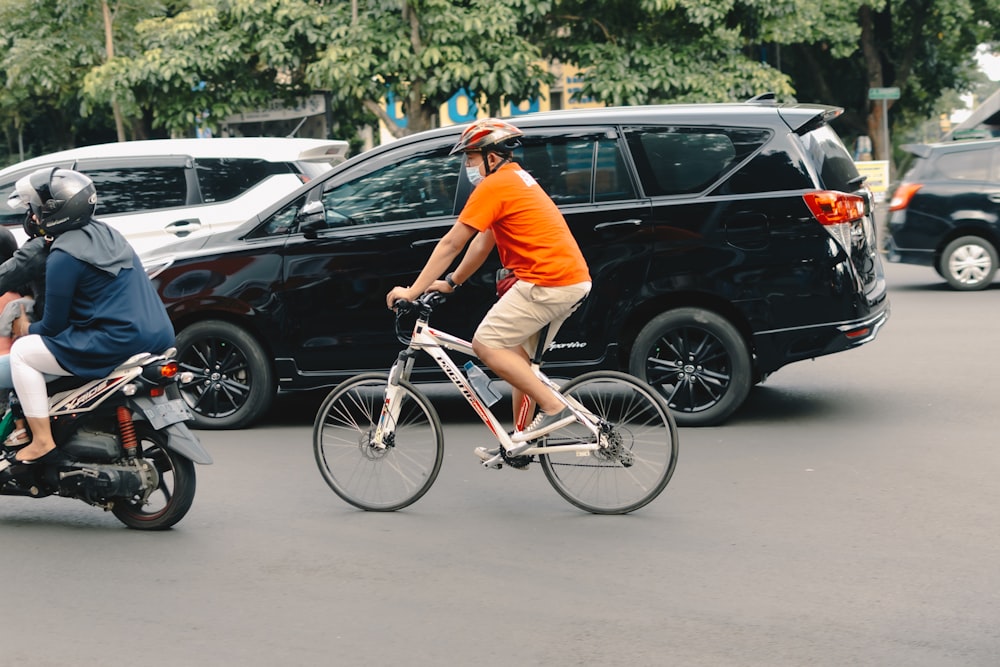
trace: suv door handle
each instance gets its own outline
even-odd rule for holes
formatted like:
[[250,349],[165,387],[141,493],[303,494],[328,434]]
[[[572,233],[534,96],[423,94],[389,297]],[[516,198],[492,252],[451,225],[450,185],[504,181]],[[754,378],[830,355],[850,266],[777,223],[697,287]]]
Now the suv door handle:
[[199,230],[202,226],[199,219],[188,219],[184,220],[178,220],[166,226],[165,231],[180,237],[183,237],[195,231]]
[[410,246],[414,248],[427,245],[435,245],[442,239],[438,238],[432,239],[426,239],[418,240],[411,242]]
[[1000,203],[1000,193],[992,193],[988,195],[989,202],[990,201],[994,203]]
[[594,230],[597,231],[613,227],[629,225],[627,226],[638,226],[642,224],[641,219],[626,219],[626,220],[603,222],[595,225]]

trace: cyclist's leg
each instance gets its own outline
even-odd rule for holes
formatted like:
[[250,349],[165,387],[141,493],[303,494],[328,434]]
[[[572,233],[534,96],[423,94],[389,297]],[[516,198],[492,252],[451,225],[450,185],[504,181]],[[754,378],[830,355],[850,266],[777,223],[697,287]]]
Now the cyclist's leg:
[[477,328],[472,340],[473,350],[480,359],[512,387],[516,407],[520,404],[521,395],[527,395],[536,401],[541,398],[541,405],[551,407],[557,400],[532,371],[528,355],[524,349],[525,342],[548,322],[548,314],[533,307],[530,296],[533,285],[524,281],[519,281],[491,308]]
[[520,280],[489,311],[477,329],[473,338],[473,347],[480,359],[516,389],[528,395],[544,410],[559,411],[563,405],[531,370],[529,358],[537,344],[538,332],[548,325],[546,345],[550,344],[563,322],[568,318],[589,292],[590,283],[561,287],[542,287]]
[[[543,420],[554,414],[554,424],[573,419],[557,395],[536,376],[530,365],[529,355],[533,354],[538,343],[541,330],[546,329],[545,347],[550,345],[560,327],[589,293],[590,283],[561,287],[542,287],[520,280],[490,311],[478,328],[473,339],[473,347],[479,357],[516,390],[532,398],[546,415],[539,415]],[[515,421],[519,415],[521,403],[519,394],[515,393]],[[535,430],[553,428],[553,424],[533,423]]]

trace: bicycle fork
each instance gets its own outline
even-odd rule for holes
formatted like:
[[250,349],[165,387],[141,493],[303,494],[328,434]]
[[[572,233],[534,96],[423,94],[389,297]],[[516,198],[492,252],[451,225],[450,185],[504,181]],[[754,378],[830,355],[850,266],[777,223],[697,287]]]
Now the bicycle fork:
[[394,446],[395,427],[398,421],[401,408],[399,400],[400,389],[399,382],[403,375],[407,375],[413,363],[413,355],[408,350],[404,350],[399,356],[396,362],[392,365],[383,397],[381,409],[375,429],[370,442],[371,446],[381,450]]

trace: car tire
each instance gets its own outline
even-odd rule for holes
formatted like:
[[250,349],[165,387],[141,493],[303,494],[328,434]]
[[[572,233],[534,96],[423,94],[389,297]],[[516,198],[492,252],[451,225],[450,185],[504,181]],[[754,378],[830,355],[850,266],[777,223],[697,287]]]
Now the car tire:
[[230,322],[219,320],[209,320],[190,325],[182,330],[176,337],[177,357],[182,371],[195,374],[192,382],[181,385],[181,394],[194,415],[194,427],[202,429],[237,429],[245,427],[262,417],[268,411],[276,393],[273,370],[269,358],[256,338],[244,329]]
[[736,328],[728,320],[713,312],[699,308],[685,307],[663,312],[644,326],[636,338],[630,354],[630,372],[659,390],[667,401],[677,424],[684,426],[709,426],[721,424],[739,408],[746,398],[753,382],[750,354],[747,344]]
[[944,249],[938,267],[941,274],[953,289],[964,291],[972,291],[984,289],[991,284],[998,267],[998,258],[997,251],[991,243],[978,236],[964,236],[951,241]]

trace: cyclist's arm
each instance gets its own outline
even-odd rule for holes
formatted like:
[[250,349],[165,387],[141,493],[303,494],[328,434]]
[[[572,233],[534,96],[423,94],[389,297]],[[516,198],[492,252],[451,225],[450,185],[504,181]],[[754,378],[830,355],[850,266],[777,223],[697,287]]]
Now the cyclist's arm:
[[392,308],[395,301],[401,299],[412,301],[430,287],[434,281],[444,273],[473,236],[477,234],[477,230],[461,222],[456,222],[453,226],[437,244],[420,274],[409,287],[396,286],[386,295],[387,307]]
[[455,283],[461,285],[473,275],[484,263],[492,251],[495,245],[495,240],[492,229],[487,229],[476,236],[469,245],[469,247],[460,263],[453,273],[452,278]]

